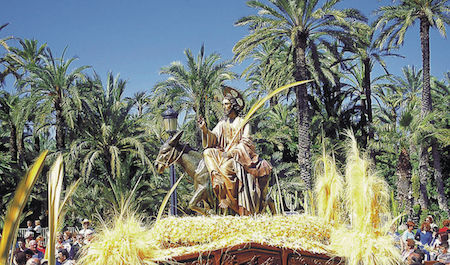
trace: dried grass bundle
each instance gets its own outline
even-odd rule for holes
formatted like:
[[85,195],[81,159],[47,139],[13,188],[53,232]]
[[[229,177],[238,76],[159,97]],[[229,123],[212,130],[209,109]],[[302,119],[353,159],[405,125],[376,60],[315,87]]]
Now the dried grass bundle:
[[88,245],[83,247],[81,257],[77,264],[84,265],[101,265],[108,264],[127,265],[150,264],[155,264],[152,260],[155,251],[155,247],[152,243],[152,231],[144,227],[140,219],[132,214],[123,214],[118,216],[109,224],[104,223],[102,228],[95,236],[94,240]]
[[351,265],[358,265],[362,264],[367,265],[380,265],[401,264],[401,256],[399,250],[395,248],[393,239],[390,235],[376,236],[372,233],[362,233],[362,232],[341,227],[341,228],[333,230],[331,236],[331,243],[330,247],[338,256],[346,258],[346,264]]
[[[330,247],[338,256],[346,258],[346,263],[350,265],[355,265],[359,264],[370,265],[380,264],[387,265],[400,264],[401,258],[399,250],[395,247],[393,238],[386,234],[393,221],[390,213],[388,184],[371,170],[369,160],[360,154],[354,134],[349,132],[349,149],[347,155],[347,160],[345,174],[345,192],[346,202],[345,207],[346,211],[349,215],[349,223],[344,222],[333,230],[330,240],[331,242]],[[344,220],[343,216],[340,220]]]
[[377,176],[374,172],[370,170],[370,165],[369,160],[361,155],[358,149],[356,140],[353,134],[349,133],[348,135],[350,139],[349,144],[350,147],[347,156],[346,172],[345,172],[347,209],[350,213],[350,221],[353,228],[365,234],[373,233],[377,234],[381,234],[382,222],[381,218],[390,218],[389,201],[389,195],[388,184],[381,178]]
[[316,181],[314,191],[316,195],[315,202],[318,216],[323,218],[330,223],[337,224],[343,221],[344,215],[342,201],[342,196],[344,189],[344,182],[343,178],[337,169],[334,157],[332,157],[326,153],[324,146],[321,158],[316,161],[315,169]]

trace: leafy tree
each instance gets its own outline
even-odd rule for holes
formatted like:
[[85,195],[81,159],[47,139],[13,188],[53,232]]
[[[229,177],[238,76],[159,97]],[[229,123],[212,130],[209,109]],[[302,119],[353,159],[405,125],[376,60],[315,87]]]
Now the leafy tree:
[[[0,71],[0,87],[3,86],[5,79],[8,74],[10,74],[10,72],[6,64],[5,63],[5,59],[3,55],[1,58],[0,56],[0,65],[6,66],[5,67],[5,69],[2,69],[1,73]],[[9,50],[9,46],[7,43],[8,40],[12,39],[12,37],[6,37],[4,38],[0,38],[0,46],[1,46],[7,51]],[[5,23],[7,24],[0,25],[0,31],[6,27],[9,23]]]
[[[278,40],[274,40],[271,42],[263,43],[260,47],[252,51],[251,56],[253,59],[253,63],[248,66],[241,75],[246,77],[246,81],[250,82],[250,86],[247,90],[250,95],[260,98],[268,94],[277,88],[280,87],[293,80],[293,70],[292,59],[289,55],[289,47],[282,41]],[[276,95],[270,99],[270,106],[274,106],[278,103],[280,96]]]
[[143,115],[144,113],[145,108],[148,104],[149,103],[149,99],[148,95],[144,92],[138,92],[134,94],[133,97],[129,98],[133,103],[137,111],[137,114],[139,117]]
[[390,51],[394,48],[389,46],[380,48],[378,46],[375,34],[375,28],[365,23],[360,23],[355,26],[348,28],[348,34],[345,34],[339,38],[343,44],[343,51],[352,53],[346,60],[350,60],[351,64],[349,68],[350,74],[355,80],[354,87],[360,91],[361,115],[360,125],[362,134],[362,147],[367,147],[368,140],[373,140],[374,134],[372,127],[373,118],[372,107],[372,82],[375,82],[384,76],[377,77],[372,79],[371,74],[376,63],[378,63],[384,70],[386,74],[389,74],[386,64],[382,57],[391,56],[400,56]]
[[[400,45],[403,43],[405,33],[418,19],[420,23],[420,38],[422,54],[423,78],[422,101],[421,116],[424,117],[432,111],[432,102],[430,88],[430,62],[429,39],[429,31],[430,27],[437,27],[440,33],[445,36],[445,25],[450,22],[449,12],[450,8],[447,4],[447,0],[403,0],[397,5],[380,7],[376,12],[379,16],[376,22],[376,27],[381,28],[380,41],[380,48],[386,43]],[[419,174],[421,186],[421,204],[422,208],[427,209],[429,205],[428,195],[425,188],[427,180],[428,157],[427,144],[422,143],[420,149],[420,161]],[[437,165],[440,169],[440,157],[437,148],[436,143],[432,140],[432,150],[434,159]],[[439,178],[440,173],[434,176]]]
[[[120,175],[123,156],[130,156],[139,159],[143,165],[151,165],[150,161],[147,156],[145,147],[146,135],[139,118],[131,116],[130,112],[133,106],[133,101],[126,101],[122,98],[126,82],[120,79],[119,76],[114,77],[110,72],[107,77],[107,82],[105,86],[101,86],[101,93],[98,98],[92,99],[91,105],[86,105],[86,110],[89,114],[84,117],[86,121],[83,135],[73,141],[70,148],[70,153],[73,158],[82,158],[82,171],[84,176],[89,176],[94,167],[101,167],[100,173],[103,176],[114,179]],[[96,82],[101,82],[98,76]]]
[[68,60],[64,59],[66,48],[63,52],[61,58],[54,58],[49,48],[47,49],[45,55],[40,57],[42,64],[38,64],[34,62],[29,63],[26,67],[30,74],[22,82],[30,87],[31,97],[35,99],[39,104],[39,108],[45,112],[50,116],[54,113],[55,117],[54,122],[56,134],[56,144],[57,150],[64,150],[65,146],[67,113],[70,110],[64,109],[71,97],[77,95],[75,84],[77,80],[84,78],[83,70],[89,66],[81,66],[69,72],[69,68],[75,60],[75,57]]
[[218,97],[221,93],[221,86],[225,81],[234,79],[236,75],[228,69],[232,66],[229,62],[220,62],[221,58],[219,54],[215,53],[206,56],[203,44],[196,59],[190,50],[186,48],[185,53],[187,61],[185,66],[179,62],[172,62],[170,66],[163,67],[159,73],[169,75],[168,79],[156,84],[154,90],[155,94],[165,94],[170,101],[168,103],[178,107],[184,110],[188,113],[194,111],[197,117],[200,115],[204,117],[207,124],[211,126],[211,119],[220,117],[218,102],[214,102],[214,98]]
[[[363,17],[355,10],[348,10],[340,11],[333,8],[338,1],[327,1],[323,6],[318,7],[318,0],[298,0],[294,1],[284,0],[269,0],[270,4],[266,4],[261,1],[248,1],[246,5],[259,10],[257,15],[253,15],[241,18],[235,24],[239,26],[248,25],[251,33],[237,43],[233,49],[236,60],[241,61],[250,55],[250,53],[263,43],[271,41],[275,39],[280,39],[289,42],[294,70],[293,76],[296,81],[305,80],[309,78],[307,68],[306,55],[307,49],[313,46],[313,42],[318,40],[319,36],[328,35],[340,29],[339,25],[345,22],[347,18],[361,19]],[[311,187],[311,157],[310,150],[311,146],[310,127],[311,122],[310,109],[308,101],[308,93],[306,84],[296,87],[296,101],[298,120],[298,161],[301,172],[301,176],[309,190]]]

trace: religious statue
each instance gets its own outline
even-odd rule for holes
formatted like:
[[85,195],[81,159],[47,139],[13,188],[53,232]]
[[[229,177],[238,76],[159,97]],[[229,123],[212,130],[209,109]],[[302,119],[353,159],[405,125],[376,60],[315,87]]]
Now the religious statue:
[[197,122],[202,134],[202,142],[205,149],[203,153],[203,159],[211,178],[211,183],[213,190],[219,201],[219,207],[231,209],[240,215],[246,215],[258,213],[266,206],[267,199],[266,197],[269,177],[272,167],[268,161],[260,159],[255,151],[255,147],[251,139],[249,124],[243,124],[243,118],[239,116],[245,105],[242,95],[236,90],[230,87],[224,87],[223,92],[224,98],[222,103],[224,110],[224,118],[218,122],[212,131],[208,129],[202,116],[199,117]]

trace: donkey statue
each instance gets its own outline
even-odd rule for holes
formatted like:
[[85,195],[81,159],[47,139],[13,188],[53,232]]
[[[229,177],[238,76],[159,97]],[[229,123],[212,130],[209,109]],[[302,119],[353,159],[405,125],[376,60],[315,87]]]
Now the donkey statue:
[[[157,157],[155,161],[157,172],[161,174],[166,168],[175,163],[182,167],[186,174],[192,178],[194,185],[194,192],[189,204],[190,209],[204,215],[213,214],[216,203],[216,199],[211,189],[210,176],[203,159],[202,153],[194,150],[187,144],[182,144],[179,141],[184,131],[180,131],[161,146]],[[262,199],[261,206],[256,213],[261,213],[268,205],[273,214],[275,212],[274,202],[268,193],[269,180],[270,176],[265,176],[267,177],[261,180],[262,185],[261,189],[262,193]],[[199,202],[203,202],[203,208],[199,206]]]
[[[212,213],[211,209],[214,205],[214,201],[211,189],[210,188],[210,178],[209,173],[203,161],[202,153],[195,151],[187,144],[181,144],[179,141],[184,131],[181,131],[176,134],[168,141],[161,146],[155,162],[158,174],[160,174],[171,165],[175,163],[182,167],[186,174],[192,178],[194,185],[194,193],[189,203],[189,208],[204,215]],[[201,202],[203,202],[204,206],[203,208],[197,205]]]

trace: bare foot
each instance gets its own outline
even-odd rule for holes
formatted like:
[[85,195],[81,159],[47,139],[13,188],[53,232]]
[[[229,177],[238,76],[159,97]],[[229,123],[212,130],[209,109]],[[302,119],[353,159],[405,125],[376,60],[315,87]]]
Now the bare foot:
[[219,205],[219,207],[225,209],[230,207],[231,203],[231,201],[227,198],[225,199],[221,199]]

